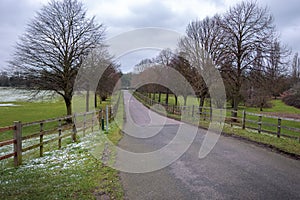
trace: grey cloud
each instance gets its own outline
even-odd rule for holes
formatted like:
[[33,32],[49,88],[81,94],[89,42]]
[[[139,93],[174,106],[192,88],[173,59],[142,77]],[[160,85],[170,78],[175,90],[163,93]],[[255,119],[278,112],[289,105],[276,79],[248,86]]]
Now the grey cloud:
[[266,3],[268,3],[269,6],[275,18],[275,23],[281,28],[287,27],[291,25],[297,24],[300,25],[300,14],[299,12],[300,8],[300,4],[299,0],[291,0],[281,1],[267,0]]
[[126,73],[132,71],[134,66],[143,59],[148,58],[150,59],[158,55],[159,53],[159,51],[157,50],[145,49],[143,50],[135,51],[125,54],[117,59],[117,62],[123,63],[122,64],[121,68],[124,73]]
[[104,19],[106,23],[110,25],[115,27],[124,26],[128,26],[136,28],[141,27],[158,27],[169,28],[177,30],[184,30],[191,17],[190,13],[179,14],[171,10],[171,8],[167,6],[162,1],[154,0],[156,1],[151,1],[147,3],[130,7],[129,6],[130,14],[125,16],[121,18],[112,16],[109,18]]
[[33,4],[31,4],[27,1],[21,0],[1,0],[0,3],[0,19],[1,29],[3,25],[5,25],[13,27],[24,26],[24,24],[30,23],[30,19],[32,19],[36,10],[40,8],[41,5],[39,3]]
[[17,0],[0,0],[0,34],[1,38],[0,59],[0,69],[7,67],[7,61],[12,58],[10,56],[13,52],[13,48],[17,41],[19,36],[25,31],[25,25],[30,22],[30,19],[32,19],[36,10],[39,8],[40,4],[33,4],[35,5],[30,4],[26,1],[22,0],[23,1]]
[[[190,21],[198,18],[204,14],[189,10],[185,6],[189,4],[189,1],[175,1],[187,11],[184,12],[177,12],[171,9],[171,8],[166,2],[158,0],[145,2],[141,1],[134,5],[128,4],[129,13],[125,12],[124,16],[120,16],[116,13],[118,8],[112,7],[104,16],[101,12],[101,8],[98,13],[94,13],[97,19],[100,23],[104,23],[107,27],[107,39],[115,35],[135,28],[150,27],[156,27],[167,28],[184,33],[186,26]],[[5,61],[9,60],[12,53],[14,44],[17,42],[18,37],[24,32],[26,24],[30,22],[37,10],[41,7],[41,3],[29,3],[34,1],[24,0],[0,0],[0,34],[1,38],[0,55],[0,70],[6,64]],[[268,5],[275,18],[275,23],[279,32],[281,32],[281,40],[285,43],[290,46],[296,51],[300,51],[300,34],[298,34],[300,27],[300,0],[258,0],[256,1],[263,5]],[[223,0],[204,0],[218,8],[224,8],[225,11],[229,8],[227,3]],[[98,1],[88,0],[84,0],[83,2],[86,6],[87,10],[91,9],[99,3],[104,4],[108,1],[104,0]],[[212,10],[207,12],[213,14],[218,11]],[[199,0],[200,3],[205,1]],[[113,3],[119,3],[117,1]]]

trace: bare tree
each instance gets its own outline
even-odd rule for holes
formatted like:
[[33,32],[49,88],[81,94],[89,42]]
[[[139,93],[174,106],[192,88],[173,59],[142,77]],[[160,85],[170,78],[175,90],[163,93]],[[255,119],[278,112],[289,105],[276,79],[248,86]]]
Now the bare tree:
[[[187,60],[183,57],[179,55],[175,55],[171,61],[170,66],[171,67],[179,72],[193,88],[195,91],[195,87],[197,87],[200,81],[201,83],[202,81],[198,79],[202,77],[198,74],[196,69],[190,65],[189,61]],[[192,92],[186,89],[186,90],[184,89],[189,87],[181,82],[184,82],[182,81],[181,80],[180,85],[177,86],[177,90],[181,93],[178,93],[183,96],[184,100],[184,106],[186,106],[187,102],[187,97],[192,94]],[[176,82],[178,78],[174,77],[173,83],[174,82]]]
[[90,51],[102,43],[104,35],[104,26],[95,23],[94,18],[86,18],[86,11],[81,3],[76,0],[66,0],[60,1],[52,0],[39,11],[34,19],[30,22],[24,35],[20,38],[20,42],[16,44],[16,49],[14,54],[14,58],[10,63],[13,67],[18,67],[34,80],[34,85],[37,90],[49,90],[54,91],[63,97],[66,105],[68,115],[72,114],[72,107],[71,105],[73,93],[73,86],[75,78],[84,58],[88,55]]
[[222,45],[222,55],[227,58],[223,62],[222,70],[225,74],[224,78],[230,79],[230,84],[232,88],[233,108],[237,110],[240,99],[240,91],[245,74],[248,70],[252,70],[254,61],[256,60],[258,55],[257,52],[260,52],[262,57],[269,52],[270,48],[269,48],[272,43],[272,39],[275,32],[274,30],[273,19],[269,13],[267,8],[261,8],[254,2],[241,2],[235,6],[229,9],[229,10],[225,15],[220,22],[223,34]]
[[169,66],[173,57],[173,54],[171,49],[167,48],[168,49],[163,49],[159,54],[154,60],[159,64],[166,66]]
[[[162,50],[161,51],[157,57],[155,58],[154,59],[155,62],[160,65],[160,68],[164,68],[170,66],[172,62],[173,57],[174,59],[174,54],[171,49],[167,48]],[[166,95],[165,103],[168,104],[169,102],[169,93],[172,93],[169,89],[164,87],[160,87],[159,85],[155,85],[153,86],[156,94],[156,92],[159,92],[159,101],[161,101],[161,93],[165,93]],[[175,100],[175,104],[176,106],[178,102],[178,98],[176,94],[174,94]]]
[[290,55],[290,51],[284,46],[281,45],[279,41],[276,39],[271,43],[270,48],[270,52],[265,71],[266,71],[266,85],[272,96],[276,98],[283,92],[287,89],[285,84],[286,80],[285,81],[285,76],[287,76],[287,70],[288,62],[284,59]]
[[214,61],[214,64],[218,64],[218,61],[221,59],[220,46],[222,38],[222,31],[219,25],[220,21],[220,15],[216,15],[211,18],[207,17],[202,20],[197,20],[192,22],[187,26],[186,31],[187,36],[182,39],[179,44],[180,50],[187,53],[186,57],[189,58],[190,62],[196,67],[203,67],[200,63],[202,54],[205,53]]
[[134,72],[136,73],[140,73],[147,69],[148,68],[154,65],[155,64],[153,60],[148,58],[144,59],[142,59],[139,63],[134,66]]
[[298,55],[298,51],[297,53],[295,53],[293,58],[292,65],[292,77],[294,82],[295,82],[300,79],[300,59]]
[[[205,98],[208,94],[208,87],[211,80],[204,80],[203,76],[205,72],[208,75],[204,77],[209,77],[210,67],[212,67],[208,62],[209,60],[213,62],[216,66],[221,58],[220,50],[220,41],[222,37],[220,27],[218,26],[220,18],[218,15],[211,18],[208,17],[200,21],[198,20],[192,22],[187,26],[186,33],[186,37],[182,38],[179,43],[179,48],[183,57],[188,60],[190,64],[194,69],[193,75],[190,80],[197,95],[200,99],[200,107],[203,107]],[[213,79],[212,75],[210,79]]]
[[86,91],[86,111],[90,110],[89,109],[89,98],[90,91],[94,93],[94,107],[97,107],[97,95],[99,95],[104,101],[108,95],[112,93],[112,89],[115,85],[115,77],[110,73],[118,73],[118,65],[114,63],[113,58],[109,53],[105,45],[98,45],[97,48],[93,49],[89,54],[84,60],[76,78],[76,88],[74,88],[74,92],[79,92],[79,94],[83,94],[83,91]]
[[101,101],[105,101],[110,95],[112,95],[114,88],[116,85],[121,76],[121,74],[119,70],[119,65],[113,62],[111,62],[107,68],[105,70],[102,76],[99,81],[96,93],[100,96],[101,100]]

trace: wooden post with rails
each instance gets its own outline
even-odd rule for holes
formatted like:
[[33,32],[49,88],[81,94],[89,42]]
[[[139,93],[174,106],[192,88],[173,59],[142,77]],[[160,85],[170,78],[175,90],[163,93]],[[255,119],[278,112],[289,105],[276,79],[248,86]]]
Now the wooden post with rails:
[[15,121],[14,124],[14,153],[15,151],[14,159],[14,163],[15,167],[16,167],[22,164],[22,125],[20,121]]

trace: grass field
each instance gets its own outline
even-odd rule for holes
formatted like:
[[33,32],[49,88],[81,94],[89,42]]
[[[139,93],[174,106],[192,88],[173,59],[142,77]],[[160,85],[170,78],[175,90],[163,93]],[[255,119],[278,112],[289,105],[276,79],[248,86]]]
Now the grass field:
[[[262,112],[264,113],[266,112],[273,113],[281,113],[296,114],[300,115],[300,109],[296,108],[295,107],[286,105],[285,103],[280,100],[276,99],[278,100],[272,100],[271,102],[273,106],[270,108],[264,108]],[[244,110],[248,112],[258,113],[262,113],[259,109],[260,108],[250,107],[246,107],[240,104],[239,109],[240,110]],[[187,99],[187,106],[193,106],[191,105],[199,106],[199,99],[189,96]],[[169,94],[169,98],[168,102],[170,106],[175,104],[175,98],[173,94]],[[184,100],[182,96],[181,96],[179,97],[178,98],[178,104],[182,106],[184,105]],[[161,94],[161,102],[165,104],[166,99],[166,95],[165,94]],[[204,106],[205,107],[209,107],[209,99],[206,99]],[[157,101],[159,95],[155,93],[155,100]],[[228,109],[232,108],[231,107],[228,103],[227,108]],[[151,98],[153,98],[153,94],[151,94]]]
[[[281,100],[272,100],[271,102],[273,106],[270,108],[265,108],[261,112],[259,108],[252,107],[248,107],[241,105],[239,106],[238,117],[242,119],[242,111],[244,110],[249,113],[261,114],[289,118],[295,118],[300,119],[300,109],[284,104]],[[277,132],[277,126],[271,126],[267,125],[268,123],[276,125],[279,121],[277,119],[264,117],[262,119],[263,124],[262,129],[268,131]],[[286,120],[282,120],[281,125],[284,126],[300,129],[300,123],[292,121]],[[199,106],[199,99],[194,97],[190,96],[187,99],[187,106]],[[283,128],[282,130],[284,134],[299,137],[299,132],[289,130]],[[175,98],[173,94],[170,93],[168,103],[170,105],[175,105]],[[247,119],[256,121],[258,120],[258,116],[247,115]],[[226,116],[229,117],[231,116],[231,108],[228,102]],[[178,99],[178,105],[184,106],[184,99],[180,96]],[[247,122],[247,126],[254,128],[257,128],[257,123]],[[165,103],[166,99],[166,95],[161,93],[161,103]],[[209,107],[209,99],[206,99],[204,107]],[[158,94],[155,94],[156,102],[158,99]],[[151,94],[151,98],[153,99],[153,94]]]
[[0,127],[11,125],[12,125],[14,121],[30,122],[45,119],[57,117],[66,115],[66,110],[63,100],[58,100],[60,101],[52,102],[12,102],[17,106],[5,107],[0,107]]
[[[39,158],[27,159],[24,162],[19,168],[9,167],[0,171],[1,180],[0,181],[0,196],[4,199],[95,199],[95,196],[104,198],[106,196],[112,199],[123,199],[123,190],[120,183],[117,171],[109,167],[104,166],[101,161],[92,155],[90,149],[95,145],[95,141],[99,140],[100,135],[97,133],[80,139],[79,143],[70,143],[70,141],[65,141],[67,144],[60,150],[52,150],[44,153],[44,157]],[[112,125],[107,135],[113,143],[117,143],[122,138],[118,126]],[[89,140],[85,138],[90,137]]]
[[[70,138],[66,138],[63,142],[62,149],[58,150],[56,142],[45,145],[44,156],[40,158],[37,149],[23,156],[23,164],[17,168],[12,167],[12,162],[6,162],[0,161],[0,193],[1,199],[96,199],[123,199],[123,191],[117,171],[104,165],[101,161],[101,157],[96,157],[92,152],[96,149],[98,154],[102,155],[103,148],[95,141],[103,141],[102,138],[107,136],[112,143],[117,144],[121,137],[120,129],[113,120],[110,125],[109,131],[105,134],[98,131],[93,134],[88,134],[84,137],[78,132],[79,138],[78,143],[72,143]],[[19,120],[23,122],[27,122],[57,117],[65,115],[65,109],[64,102],[59,100],[55,102],[12,102],[21,106],[7,107],[0,107],[1,126],[11,125],[13,121]],[[111,102],[107,101],[102,103],[99,107],[105,106]],[[109,162],[114,162],[114,155],[110,155]],[[119,114],[118,119],[122,123],[123,115]],[[124,109],[121,105],[120,109]]]
[[[280,150],[294,154],[300,155],[300,142],[296,140],[285,138],[278,138],[275,136],[267,134],[258,134],[257,131],[247,129],[243,130],[242,128],[235,126],[231,127],[231,126],[225,123],[223,131],[227,133],[227,134],[236,135],[250,140],[255,141],[278,148]],[[281,100],[272,100],[273,106],[272,108],[264,109],[263,114],[284,113],[292,114],[296,115],[300,114],[300,109],[285,105]],[[197,125],[201,127],[208,128],[209,124],[209,120],[203,121],[204,120],[196,121],[195,122],[195,118],[191,116],[187,122]],[[247,108],[240,105],[240,110],[238,113],[238,117],[242,118],[242,110],[258,114],[261,113],[258,108]],[[292,121],[282,120],[282,126],[287,126],[296,128],[300,128],[300,123]],[[189,97],[187,100],[187,105],[189,106],[196,105],[200,105],[197,99]],[[268,123],[277,124],[277,119],[263,117],[261,122]],[[296,136],[299,137],[299,132],[297,132],[286,130],[282,128],[282,133],[292,136]],[[275,132],[277,131],[277,126],[268,126],[263,124],[262,129]],[[175,105],[175,99],[173,95],[169,95],[169,105]],[[180,116],[176,115],[177,114],[168,113],[168,116],[180,120]],[[257,121],[259,117],[247,115],[247,119],[253,120]],[[255,128],[257,128],[257,123],[251,123],[249,122],[245,125]],[[183,98],[178,98],[179,105],[183,105]],[[161,102],[164,103],[165,101],[165,95],[162,94],[161,98]],[[230,110],[226,112],[227,117],[231,116]],[[204,106],[209,106],[208,100],[206,101]],[[158,94],[156,94],[156,100],[158,100]],[[143,102],[144,101],[136,96],[139,100]]]
[[[31,122],[53,118],[61,117],[66,115],[66,108],[63,99],[57,98],[56,100],[48,101],[38,101],[26,102],[22,101],[12,102],[5,102],[6,105],[10,103],[16,106],[7,106],[0,107],[0,127],[11,126],[14,121],[21,121],[22,123]],[[85,99],[76,97],[73,102],[73,109],[76,105],[77,110],[85,110],[79,107],[80,106],[85,107]],[[33,126],[25,128],[24,127],[23,136],[25,136],[31,133],[37,132],[39,129],[39,125]],[[8,139],[12,139],[13,135],[13,131],[7,131],[0,134],[0,141],[6,140]],[[98,102],[98,107],[95,109],[99,109],[104,107],[108,104],[110,104],[110,97],[106,101]],[[94,108],[94,99],[90,97],[90,109]],[[48,128],[57,126],[57,123],[49,123]]]

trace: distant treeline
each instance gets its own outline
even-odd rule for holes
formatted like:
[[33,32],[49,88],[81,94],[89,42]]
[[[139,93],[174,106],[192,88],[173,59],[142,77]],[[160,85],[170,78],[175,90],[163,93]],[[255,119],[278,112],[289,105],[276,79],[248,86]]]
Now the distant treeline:
[[3,87],[23,87],[30,88],[32,85],[32,81],[30,79],[26,78],[25,74],[23,74],[19,72],[14,72],[13,74],[9,74],[6,72],[2,72],[0,75],[0,86]]

